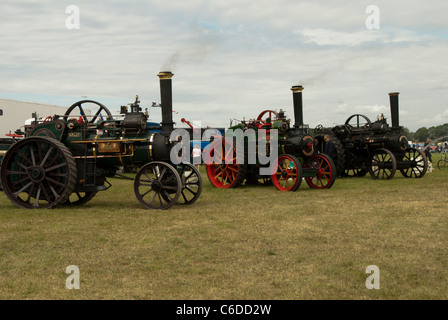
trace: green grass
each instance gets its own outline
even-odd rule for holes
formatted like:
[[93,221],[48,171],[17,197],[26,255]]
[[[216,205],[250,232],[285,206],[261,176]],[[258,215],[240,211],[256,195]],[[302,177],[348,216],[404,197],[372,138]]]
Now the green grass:
[[[0,299],[292,299],[448,299],[447,249],[448,239],[447,197],[448,173],[436,169],[421,179],[405,179],[399,173],[390,181],[374,181],[370,177],[338,179],[330,190],[312,190],[304,182],[296,192],[279,192],[273,187],[243,186],[237,189],[223,190],[212,187],[203,171],[204,189],[198,201],[190,206],[176,206],[164,211],[144,210],[134,196],[132,181],[112,179],[112,189],[99,193],[92,201],[81,207],[70,208],[62,207],[51,210],[21,210],[16,207],[0,192]],[[68,275],[65,271],[68,265],[77,265],[80,271],[80,290],[68,290],[64,284]],[[368,276],[365,271],[370,264],[380,268],[380,290],[368,290],[364,284]]]

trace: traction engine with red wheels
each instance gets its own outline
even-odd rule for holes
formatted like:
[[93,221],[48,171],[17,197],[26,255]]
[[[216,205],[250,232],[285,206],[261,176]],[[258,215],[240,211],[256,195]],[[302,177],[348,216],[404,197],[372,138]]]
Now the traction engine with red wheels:
[[[228,131],[234,131],[239,129],[245,132],[250,129],[255,130],[254,141],[246,140],[243,135],[243,141],[236,141],[232,138],[221,139],[211,143],[210,151],[207,156],[206,165],[207,176],[214,187],[221,188],[234,188],[240,186],[246,180],[246,184],[261,185],[272,185],[280,191],[296,191],[304,179],[311,189],[327,189],[333,186],[336,176],[334,161],[326,154],[316,152],[313,137],[309,134],[308,126],[303,124],[302,86],[293,86],[291,89],[293,93],[295,124],[291,127],[291,120],[286,118],[284,111],[265,110],[255,119],[247,121],[242,121],[238,124],[230,127]],[[278,141],[278,152],[277,165],[268,174],[262,173],[260,169],[269,166],[259,161],[259,154],[270,156],[271,134],[272,129],[277,130]],[[257,145],[256,157],[249,157],[251,151],[248,146],[252,141]],[[242,152],[237,152],[237,146],[244,145]],[[260,149],[260,140],[267,150]],[[251,163],[249,159],[257,159]]]

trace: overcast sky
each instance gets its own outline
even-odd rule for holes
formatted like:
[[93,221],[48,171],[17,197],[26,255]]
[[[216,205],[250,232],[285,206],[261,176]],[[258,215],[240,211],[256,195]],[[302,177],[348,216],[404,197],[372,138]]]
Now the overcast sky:
[[[293,116],[291,86],[301,84],[305,87],[303,94],[305,124],[331,126],[342,123],[353,113],[363,113],[374,121],[381,112],[390,119],[389,92],[400,92],[400,124],[414,131],[420,127],[448,123],[448,23],[446,17],[448,2],[440,0],[422,1],[385,1],[342,0],[338,1],[210,0],[93,1],[81,0],[62,1],[0,0],[0,98],[14,99],[67,106],[86,97],[97,100],[116,113],[120,106],[132,102],[138,93],[143,107],[149,107],[153,101],[161,102],[157,72],[167,70],[173,71],[173,92],[174,118],[178,126],[182,117],[192,121],[201,121],[204,126],[227,127],[231,118],[254,118],[265,109],[284,109],[289,117]],[[68,30],[66,25],[68,5],[76,5],[80,11],[80,29]],[[366,21],[370,15],[365,9],[370,5],[376,5],[380,11],[379,29],[367,30]],[[160,121],[160,109],[152,109],[151,120]]]

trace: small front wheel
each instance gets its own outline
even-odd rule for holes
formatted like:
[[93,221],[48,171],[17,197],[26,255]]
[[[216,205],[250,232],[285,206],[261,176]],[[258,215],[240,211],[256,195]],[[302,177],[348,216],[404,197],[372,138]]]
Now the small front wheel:
[[334,163],[330,157],[325,154],[321,153],[315,155],[310,158],[309,163],[307,167],[318,170],[314,177],[306,177],[305,179],[310,188],[317,189],[328,189],[332,187],[335,181],[336,177],[336,168]]
[[395,157],[393,153],[386,149],[380,148],[373,153],[370,158],[370,163],[369,170],[370,174],[373,179],[392,179],[395,174],[397,167],[397,162]]
[[202,177],[198,169],[193,165],[189,163],[183,163],[177,166],[181,168],[179,172],[182,180],[182,188],[181,195],[178,201],[179,204],[184,204],[189,205],[195,202],[199,197],[202,191],[203,185]]
[[134,192],[139,202],[147,209],[167,209],[176,203],[181,195],[182,185],[180,176],[176,169],[170,164],[163,162],[154,161],[143,166],[138,172],[134,181]]
[[404,169],[400,169],[400,171],[404,177],[410,178],[414,177],[415,178],[422,178],[428,170],[428,162],[423,152],[414,148],[410,148],[406,150],[402,160],[403,161],[410,165]]
[[271,179],[274,185],[278,190],[283,191],[296,191],[299,187],[301,183],[303,175],[303,172],[300,161],[293,155],[286,154],[282,155],[278,158],[278,163],[276,172],[272,175]]

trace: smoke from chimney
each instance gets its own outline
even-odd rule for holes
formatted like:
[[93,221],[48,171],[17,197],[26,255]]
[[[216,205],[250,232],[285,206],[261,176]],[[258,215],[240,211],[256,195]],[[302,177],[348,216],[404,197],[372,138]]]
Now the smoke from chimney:
[[175,70],[180,59],[181,53],[178,51],[177,51],[171,55],[163,65],[162,68],[162,70]]

